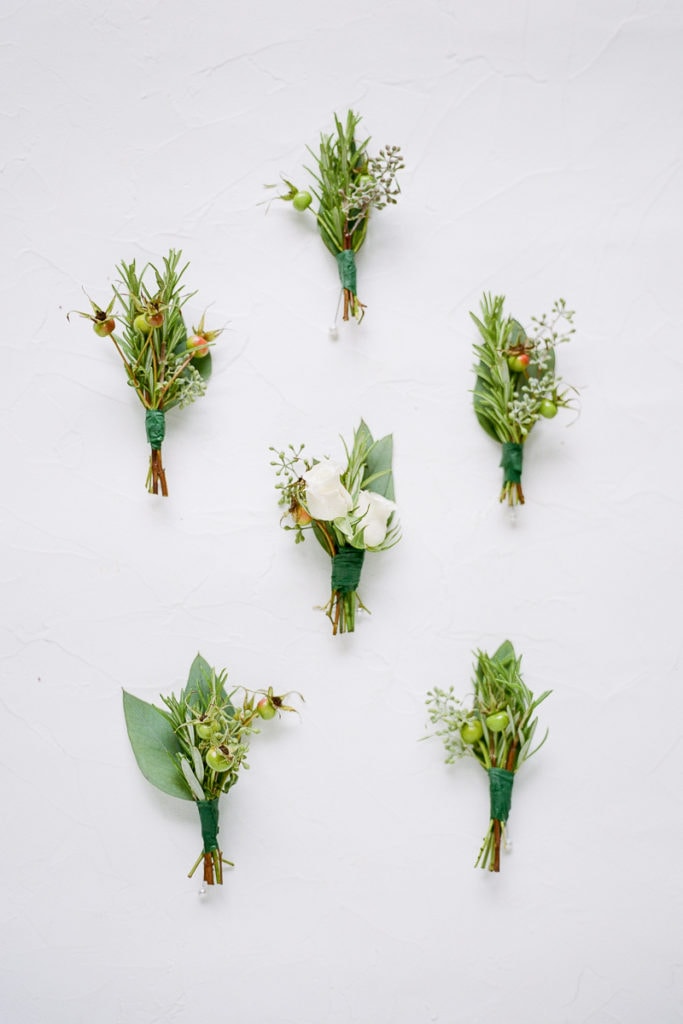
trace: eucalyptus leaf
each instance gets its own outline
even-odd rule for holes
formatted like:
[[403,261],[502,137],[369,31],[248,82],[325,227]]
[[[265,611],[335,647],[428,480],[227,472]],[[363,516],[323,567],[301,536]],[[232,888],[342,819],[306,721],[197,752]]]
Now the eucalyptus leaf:
[[505,640],[499,647],[493,655],[491,660],[500,664],[505,665],[510,663],[516,661],[516,657],[513,645],[509,640]]
[[366,462],[368,478],[373,478],[363,488],[381,495],[391,501],[395,500],[392,466],[393,452],[393,435],[387,435],[375,443],[369,451]]
[[204,380],[208,381],[212,372],[212,355],[210,350],[204,357],[197,357],[193,360],[192,365]]
[[179,768],[176,758],[181,752],[181,747],[172,727],[162,712],[153,705],[138,698],[124,690],[123,695],[124,712],[129,739],[138,765],[142,773],[151,784],[171,796],[182,799],[191,800],[193,796]]
[[182,692],[181,697],[191,706],[199,701],[205,706],[210,701],[213,691],[211,681],[213,672],[211,667],[201,655],[197,654],[191,665],[186,686]]

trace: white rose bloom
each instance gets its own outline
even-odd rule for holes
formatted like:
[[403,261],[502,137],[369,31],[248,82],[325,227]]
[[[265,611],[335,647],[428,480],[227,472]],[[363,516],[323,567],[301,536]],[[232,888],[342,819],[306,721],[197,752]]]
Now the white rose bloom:
[[329,460],[323,460],[302,476],[306,484],[305,504],[310,515],[315,519],[329,521],[345,516],[353,506],[352,498],[348,492],[343,486],[340,479],[341,469],[337,464]]
[[363,530],[364,543],[366,547],[376,547],[382,543],[386,537],[388,520],[397,507],[395,503],[375,492],[360,491],[355,515],[363,517],[358,527]]

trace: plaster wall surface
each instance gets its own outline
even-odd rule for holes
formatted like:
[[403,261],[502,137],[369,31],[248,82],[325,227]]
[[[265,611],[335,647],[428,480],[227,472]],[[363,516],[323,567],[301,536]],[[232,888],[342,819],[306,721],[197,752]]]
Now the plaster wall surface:
[[[8,1024],[190,1024],[211,1019],[253,1024],[481,1024],[495,1020],[524,1024],[666,1024],[683,1018],[681,754],[681,218],[683,191],[683,10],[672,0],[459,3],[454,0],[250,4],[4,0],[0,75],[2,262],[0,761],[4,827],[0,848],[0,1012]],[[201,841],[194,807],[154,791],[138,772],[125,734],[120,688],[152,701],[182,685],[197,650],[238,684],[303,692],[303,709],[254,738],[249,771],[223,803],[221,839],[236,868],[205,898],[186,876]],[[370,609],[353,635],[333,638],[318,605],[327,601],[329,562],[313,540],[297,547],[281,529],[268,447],[305,442],[310,453],[337,456],[362,416],[378,436],[392,431],[403,540],[389,553],[367,557],[361,596]],[[206,398],[169,418],[164,448],[170,498],[148,496],[143,415],[111,345],[66,311],[108,301],[119,260],[159,260],[173,246],[190,261],[188,317],[224,325]],[[561,351],[561,375],[579,390],[578,412],[541,425],[529,440],[524,473],[527,504],[514,521],[498,503],[499,451],[477,425],[471,409],[473,323],[482,292],[506,294],[508,311],[527,324],[562,295],[576,312],[576,338]],[[514,847],[497,877],[472,868],[488,816],[485,775],[470,761],[446,767],[438,740],[427,740],[426,692],[435,685],[468,693],[474,649],[492,649],[508,636],[522,653],[527,685],[554,691],[541,710],[550,740],[517,779],[510,826]],[[313,223],[262,189],[283,175],[304,186],[307,151],[348,107],[360,112],[373,144],[400,143],[406,160],[399,203],[375,216],[357,266],[366,319],[329,337],[338,296],[337,271]]]

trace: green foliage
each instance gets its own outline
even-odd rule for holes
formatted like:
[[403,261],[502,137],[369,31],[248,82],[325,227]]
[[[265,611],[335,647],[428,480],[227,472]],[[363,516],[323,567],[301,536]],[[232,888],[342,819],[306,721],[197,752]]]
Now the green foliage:
[[[537,699],[524,683],[521,674],[521,657],[517,657],[511,642],[505,641],[491,657],[482,651],[477,651],[473,683],[474,688],[471,706],[467,707],[454,693],[453,686],[447,691],[436,688],[428,693],[427,704],[430,721],[438,727],[434,734],[442,738],[446,751],[446,763],[452,763],[464,756],[473,756],[484,768],[497,767],[514,772],[544,744],[548,732],[536,747],[532,747],[538,719],[533,716],[536,709],[550,694],[550,690],[544,691]],[[482,738],[472,745],[464,742],[461,733],[463,725],[473,721],[481,722]],[[486,719],[501,712],[508,714],[508,724],[499,732],[490,731]]]
[[[124,362],[130,385],[134,387],[145,408],[168,410],[177,405],[183,407],[204,394],[211,371],[211,353],[200,359],[187,346],[188,331],[182,313],[183,307],[195,293],[183,290],[182,279],[189,264],[180,267],[180,251],[171,250],[164,259],[162,271],[149,262],[138,272],[135,261],[128,263],[122,261],[118,268],[123,288],[113,289],[123,311],[116,317],[122,325],[121,335],[112,337]],[[160,322],[147,331],[139,328],[145,319]],[[151,274],[155,285],[150,288],[147,279]]]
[[392,462],[393,456],[393,440],[390,434],[376,441],[365,421],[361,420],[350,448],[342,438],[346,459],[345,468],[328,460],[309,459],[303,455],[304,446],[289,445],[286,450],[269,449],[277,457],[270,462],[275,468],[280,503],[287,508],[282,518],[291,517],[283,527],[294,531],[297,544],[305,539],[305,531],[310,529],[321,546],[333,560],[331,596],[325,610],[332,623],[333,634],[353,631],[356,607],[364,608],[357,591],[365,551],[384,551],[398,543],[401,535],[396,515]]
[[[500,442],[523,443],[536,422],[541,418],[541,402],[551,399],[557,407],[569,406],[568,394],[559,392],[560,378],[555,375],[556,346],[569,340],[573,332],[573,311],[567,309],[564,299],[557,300],[552,307],[552,315],[532,318],[533,330],[528,334],[517,320],[503,315],[504,297],[484,294],[481,304],[481,318],[470,314],[479,331],[482,341],[473,347],[478,360],[475,367],[474,408],[480,424],[491,437]],[[520,356],[529,360],[524,369],[513,369],[509,363]]]
[[318,153],[309,149],[317,164],[317,171],[309,170],[316,183],[313,191],[318,201],[317,222],[323,242],[332,254],[351,248],[356,252],[360,249],[366,237],[370,205],[344,208],[344,204],[353,194],[354,183],[368,171],[367,139],[359,143],[354,136],[361,117],[349,109],[345,124],[334,114],[335,133],[330,135],[322,134]]
[[[304,531],[310,529],[327,553],[333,555],[342,546],[347,544],[359,548],[365,548],[362,517],[356,513],[361,491],[370,491],[393,502],[395,498],[393,472],[393,435],[387,435],[376,441],[365,421],[361,420],[359,427],[355,430],[351,449],[341,437],[346,457],[346,466],[340,472],[340,482],[350,495],[352,507],[346,516],[330,520],[316,520],[310,516],[307,507],[305,474],[322,460],[304,457],[304,445],[295,446],[290,443],[285,451],[270,446],[269,450],[277,457],[269,462],[275,469],[277,480],[275,487],[280,493],[279,504],[286,506],[293,523],[284,523],[284,528],[296,531],[295,541],[299,543],[305,539]],[[394,511],[387,522],[389,528],[383,542],[372,550],[386,550],[400,541],[400,529]]]
[[124,712],[128,734],[135,757],[141,772],[150,783],[169,795],[183,799],[192,799],[192,794],[184,778],[179,774],[177,758],[182,754],[182,748],[173,726],[161,710],[123,690]]
[[[153,785],[172,796],[184,799],[214,800],[237,783],[241,768],[248,768],[246,761],[250,737],[259,722],[273,714],[266,714],[263,705],[274,711],[294,709],[284,704],[285,698],[276,696],[271,689],[255,692],[240,688],[226,692],[227,671],[217,672],[198,654],[191,666],[186,685],[178,695],[162,696],[163,708],[156,707],[124,691],[123,700],[127,729],[132,748],[142,773]],[[243,696],[241,706],[233,700],[239,691]],[[256,694],[263,694],[260,703],[255,700]]]
[[[361,248],[366,238],[371,209],[379,210],[396,203],[400,190],[396,179],[397,173],[405,167],[399,146],[387,145],[375,156],[368,154],[369,138],[358,141],[356,134],[361,116],[349,109],[344,122],[334,114],[335,131],[330,134],[322,134],[318,150],[308,149],[315,162],[315,169],[306,168],[312,179],[311,192],[301,190],[287,178],[282,178],[287,190],[277,198],[292,203],[298,211],[313,210],[323,243],[338,262],[344,302],[343,319],[348,320],[351,314],[359,323],[363,317],[365,307],[356,294],[356,274],[354,256]],[[312,194],[316,201],[317,209],[312,206]]]

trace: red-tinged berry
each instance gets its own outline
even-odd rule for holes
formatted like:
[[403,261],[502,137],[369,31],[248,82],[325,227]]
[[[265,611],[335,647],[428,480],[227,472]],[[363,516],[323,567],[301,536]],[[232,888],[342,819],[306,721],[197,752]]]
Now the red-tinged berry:
[[267,697],[265,697],[258,701],[256,710],[260,717],[265,720],[271,720],[275,715],[277,710],[274,702]]
[[147,312],[147,320],[152,328],[156,328],[161,327],[164,321],[164,314],[162,310],[155,309]]
[[93,329],[98,337],[106,337],[112,334],[115,329],[115,321],[113,317],[109,317],[105,319],[99,319],[96,317],[93,324]]
[[193,352],[193,358],[203,358],[209,354],[209,345],[206,337],[200,334],[194,334],[187,337],[187,349]]
[[529,357],[524,353],[512,356],[508,358],[508,367],[514,372],[522,373],[527,367],[529,363]]

